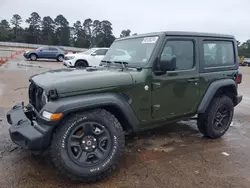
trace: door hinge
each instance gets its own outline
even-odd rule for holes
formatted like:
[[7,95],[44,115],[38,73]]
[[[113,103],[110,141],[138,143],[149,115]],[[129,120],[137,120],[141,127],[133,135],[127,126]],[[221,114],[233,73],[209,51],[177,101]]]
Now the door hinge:
[[157,105],[153,105],[153,111],[157,111],[160,110],[160,105],[158,103]]

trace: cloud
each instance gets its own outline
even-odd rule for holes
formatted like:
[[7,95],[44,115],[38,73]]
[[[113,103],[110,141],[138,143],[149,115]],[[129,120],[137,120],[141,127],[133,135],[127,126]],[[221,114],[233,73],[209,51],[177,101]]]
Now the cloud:
[[59,14],[64,15],[72,25],[76,20],[82,21],[87,18],[103,20],[109,20],[113,25],[115,35],[118,37],[122,29],[131,29],[133,33],[146,33],[156,31],[170,30],[193,31],[212,32],[228,34],[233,34],[238,40],[243,41],[250,38],[250,25],[248,24],[250,20],[249,12],[250,2],[249,0],[239,0],[235,1],[231,0],[211,0],[207,1],[203,0],[156,0],[152,1],[146,0],[128,0],[124,1],[116,0],[107,0],[103,1],[97,0],[86,1],[78,0],[63,1],[59,0],[44,0],[40,1],[28,0],[1,0],[0,12],[2,18],[10,19],[14,13],[18,13],[25,19],[34,11],[38,12],[41,16],[46,16],[48,15],[54,18]]

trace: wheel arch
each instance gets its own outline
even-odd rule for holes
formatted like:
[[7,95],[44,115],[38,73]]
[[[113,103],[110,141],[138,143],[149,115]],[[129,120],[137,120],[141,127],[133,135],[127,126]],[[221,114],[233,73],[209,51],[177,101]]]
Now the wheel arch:
[[59,56],[63,56],[64,58],[64,54],[57,54],[56,58],[57,57],[58,59]]
[[87,60],[85,59],[78,59],[77,61],[76,59],[75,65],[76,67],[78,62],[79,64],[79,61],[83,61],[88,64],[86,65],[89,66],[89,64]]
[[33,55],[34,55],[38,58],[39,57],[37,53],[33,52],[31,53],[30,53],[28,57],[30,58],[32,54]]
[[128,101],[121,95],[117,93],[108,93],[102,94],[104,93],[101,94],[93,94],[77,96],[64,98],[61,99],[56,101],[52,101],[46,104],[42,110],[41,111],[45,110],[52,113],[61,112],[63,113],[64,118],[67,118],[70,114],[78,112],[90,110],[99,108],[103,108],[111,113],[118,119],[126,133],[131,131],[136,132],[138,129],[139,122],[135,114]]
[[202,99],[197,111],[198,115],[200,113],[204,113],[209,105],[213,98],[216,97],[223,95],[226,95],[231,98],[234,104],[238,103],[237,102],[236,97],[238,93],[237,92],[237,86],[235,81],[231,79],[224,79],[222,80],[218,80],[211,83],[205,93],[205,94]]

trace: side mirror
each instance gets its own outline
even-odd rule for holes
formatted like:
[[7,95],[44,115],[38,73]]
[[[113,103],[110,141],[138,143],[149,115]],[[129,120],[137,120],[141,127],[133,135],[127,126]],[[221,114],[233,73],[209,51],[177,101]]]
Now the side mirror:
[[168,71],[172,71],[176,70],[176,56],[166,55],[168,56],[162,56],[159,63],[160,67],[160,70],[165,72]]
[[96,53],[92,53],[91,56],[96,56]]

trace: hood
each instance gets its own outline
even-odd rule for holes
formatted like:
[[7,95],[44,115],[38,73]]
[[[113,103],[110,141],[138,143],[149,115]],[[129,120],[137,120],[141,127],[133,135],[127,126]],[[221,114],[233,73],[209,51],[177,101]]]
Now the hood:
[[24,53],[32,53],[37,51],[32,49],[30,50],[25,50]]
[[100,68],[98,69],[60,69],[48,71],[37,75],[32,76],[31,78],[37,85],[41,87],[47,91],[53,89],[57,90],[58,94],[62,94],[74,92],[79,92],[87,90],[105,88],[119,86],[123,85],[132,84],[132,78],[129,72],[123,72],[118,69],[112,69]]
[[73,54],[73,53],[69,54],[66,54],[65,57],[74,57],[78,54],[77,53]]
[[79,53],[74,53],[76,54],[71,53],[73,54],[66,54],[65,57],[75,57],[79,58],[79,57],[83,58],[84,57],[89,55],[87,55]]

